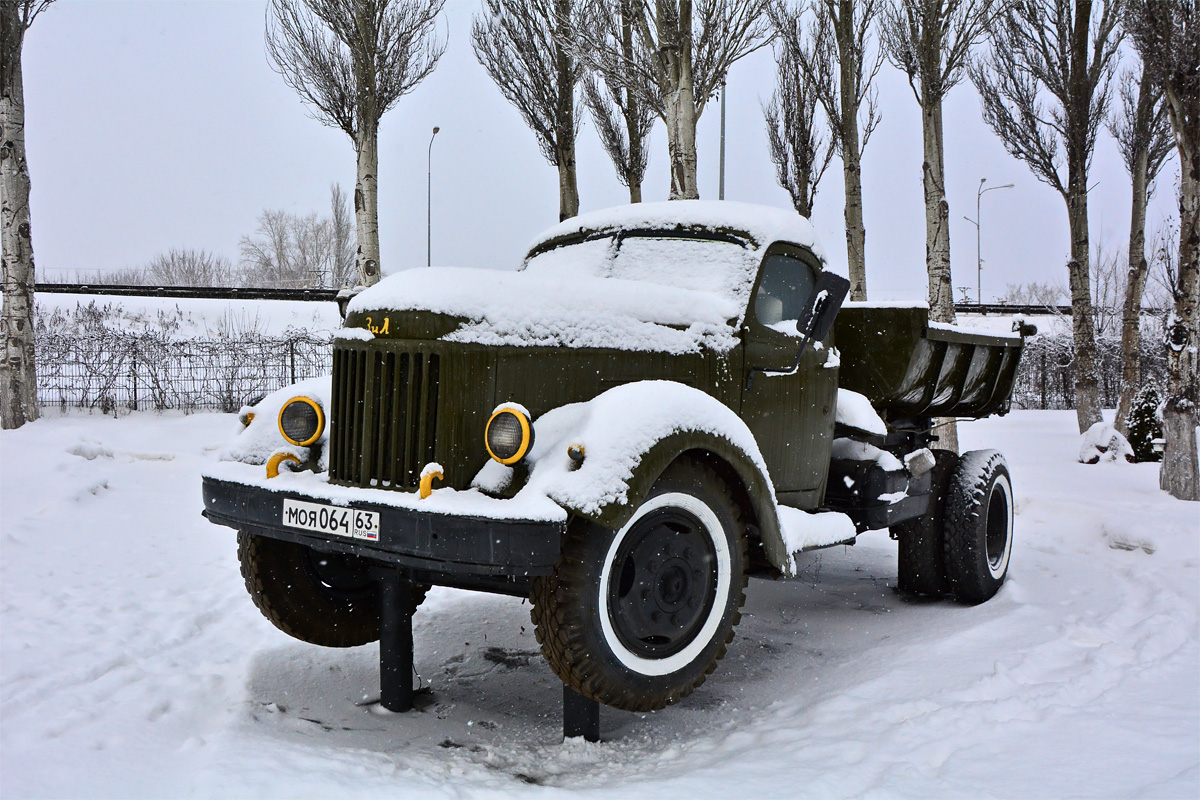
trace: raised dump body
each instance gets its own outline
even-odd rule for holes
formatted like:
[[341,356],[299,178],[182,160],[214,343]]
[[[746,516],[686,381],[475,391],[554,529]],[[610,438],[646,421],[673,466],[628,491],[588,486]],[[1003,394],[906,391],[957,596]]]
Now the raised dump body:
[[956,417],[979,418],[1007,411],[1023,344],[1020,333],[997,335],[928,322],[928,309],[923,305],[848,303],[842,307],[835,324],[835,342],[841,354],[840,387],[865,395],[882,417],[889,421],[926,417]]

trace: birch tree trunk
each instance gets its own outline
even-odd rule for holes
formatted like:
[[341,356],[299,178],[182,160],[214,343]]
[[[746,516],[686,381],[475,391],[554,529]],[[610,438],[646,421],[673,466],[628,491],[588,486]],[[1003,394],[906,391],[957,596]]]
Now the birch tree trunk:
[[668,72],[671,84],[664,93],[665,119],[668,135],[671,183],[669,200],[699,199],[697,180],[696,125],[697,121],[692,66],[692,3],[688,0],[681,0],[679,4],[678,39],[674,56],[668,56]]
[[[32,318],[35,275],[29,207],[30,184],[24,137],[24,108],[20,45],[5,73],[8,79],[0,89],[0,235],[2,239],[3,305],[0,314],[0,333],[3,337],[3,353],[0,359],[0,425],[5,429],[16,428],[39,417]],[[17,18],[15,6],[0,11]],[[16,18],[4,22],[20,24]]]
[[[1200,501],[1200,465],[1197,452],[1200,435],[1200,290],[1200,144],[1195,130],[1185,131],[1180,124],[1174,127],[1181,163],[1179,271],[1173,317],[1167,331],[1167,360],[1168,374],[1167,395],[1163,410],[1164,436],[1166,447],[1160,474],[1160,487],[1176,498],[1193,501]],[[1172,91],[1168,89],[1168,99],[1172,100]],[[1186,118],[1183,114],[1176,112],[1177,118]]]
[[[558,91],[555,119],[555,164],[559,173],[560,222],[577,215],[579,210],[579,194],[578,190],[575,140],[576,126],[574,113],[576,79],[572,56],[567,52],[561,40],[554,43]],[[567,0],[557,0],[555,5],[556,13],[560,20],[570,19],[571,3]]]
[[[623,114],[626,130],[628,154],[625,182],[629,190],[631,204],[642,203],[642,180],[644,170],[638,170],[635,165],[644,165],[644,151],[645,143],[639,123],[640,103],[628,89],[624,89],[625,99]],[[623,3],[621,7],[621,42],[622,54],[628,63],[633,63],[635,55],[634,31],[630,19],[632,11],[630,5]]]
[[360,121],[356,137],[357,171],[354,200],[357,240],[356,266],[362,286],[372,286],[380,280],[380,252],[378,222],[378,186],[377,182],[378,160],[377,127],[364,119]]
[[1116,429],[1124,435],[1128,435],[1128,417],[1134,396],[1141,387],[1140,328],[1141,306],[1148,274],[1148,265],[1145,253],[1145,232],[1148,182],[1147,177],[1148,153],[1144,150],[1138,154],[1132,177],[1132,202],[1126,290],[1122,314],[1121,358],[1122,366],[1122,382],[1115,422]]
[[1075,404],[1079,433],[1084,433],[1094,424],[1102,420],[1096,364],[1097,360],[1094,317],[1090,285],[1090,249],[1087,180],[1090,151],[1088,144],[1088,126],[1081,122],[1089,119],[1093,95],[1088,89],[1089,26],[1092,14],[1092,3],[1080,1],[1075,7],[1075,21],[1069,45],[1069,96],[1067,114],[1081,123],[1070,126],[1066,139],[1068,174],[1067,203],[1071,244],[1071,259],[1068,265],[1072,307],[1073,336],[1075,353],[1074,378]]
[[560,134],[556,151],[557,168],[559,177],[560,211],[560,222],[577,215],[579,208],[579,196],[577,182],[575,143],[573,137],[564,137]]
[[697,180],[697,159],[695,135],[696,123],[694,98],[689,74],[685,85],[682,74],[678,90],[673,95],[666,98],[665,105],[667,113],[668,147],[670,161],[671,183],[669,200],[699,199]]
[[841,130],[840,138],[844,177],[845,195],[844,215],[846,231],[850,300],[855,301],[867,301],[865,270],[865,228],[863,220],[861,170],[861,150],[858,123],[858,64],[846,55],[854,51],[854,5],[852,0],[839,0],[840,7],[836,30],[839,59],[840,83],[841,88],[839,93]]
[[923,174],[927,252],[926,256],[931,320],[953,324],[955,316],[950,258],[949,208],[945,193],[945,180],[943,126],[941,100],[928,99],[922,109],[924,155]]
[[1071,242],[1071,259],[1068,265],[1072,310],[1072,324],[1074,348],[1074,388],[1078,430],[1083,433],[1102,419],[1096,370],[1096,352],[1094,314],[1092,305],[1089,272],[1090,244],[1088,226],[1088,205],[1085,181],[1086,172],[1072,164],[1067,202]]
[[[955,322],[949,244],[949,208],[944,189],[944,148],[941,101],[927,100],[922,109],[924,152],[923,175],[927,244],[927,270],[929,287],[930,319],[937,322],[950,323]],[[951,417],[935,419],[939,449],[959,452],[956,419]]]

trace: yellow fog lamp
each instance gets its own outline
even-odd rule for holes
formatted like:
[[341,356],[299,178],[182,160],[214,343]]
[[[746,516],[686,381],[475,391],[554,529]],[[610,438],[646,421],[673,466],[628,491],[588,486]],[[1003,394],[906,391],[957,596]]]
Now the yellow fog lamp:
[[527,413],[510,405],[505,405],[496,409],[487,423],[485,434],[485,445],[490,456],[501,464],[511,465],[521,460],[529,451],[533,443],[533,428]]
[[295,446],[306,447],[311,445],[319,439],[325,427],[325,418],[320,404],[311,398],[300,396],[288,400],[280,410],[278,419],[279,429],[284,438]]

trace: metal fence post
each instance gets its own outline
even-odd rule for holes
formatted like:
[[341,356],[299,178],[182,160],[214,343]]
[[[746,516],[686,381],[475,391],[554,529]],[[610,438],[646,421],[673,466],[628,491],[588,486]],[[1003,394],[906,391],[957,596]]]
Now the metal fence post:
[[289,353],[290,373],[291,382],[292,384],[296,383],[295,346],[295,339],[293,338],[288,340]]
[[1047,356],[1046,349],[1043,347],[1041,355],[1041,404],[1040,408],[1044,410],[1047,408]]
[[137,340],[134,338],[131,353],[131,367],[130,372],[132,387],[132,403],[131,408],[134,412],[138,410],[138,392],[137,369],[138,353]]

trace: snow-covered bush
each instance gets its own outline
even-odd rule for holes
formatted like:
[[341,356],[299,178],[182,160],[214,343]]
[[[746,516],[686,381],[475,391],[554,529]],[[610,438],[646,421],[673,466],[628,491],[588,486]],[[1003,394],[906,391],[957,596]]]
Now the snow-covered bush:
[[1113,462],[1125,461],[1131,463],[1135,461],[1134,452],[1127,439],[1109,423],[1097,422],[1084,435],[1078,458],[1080,463],[1089,464],[1096,464],[1102,461]]

